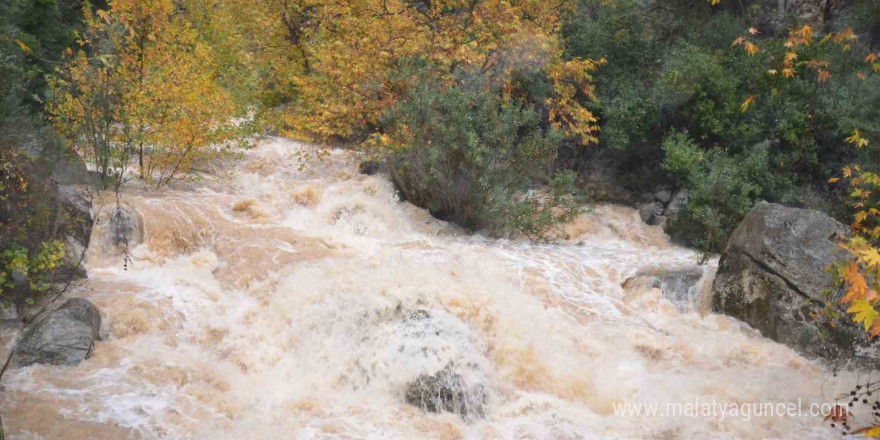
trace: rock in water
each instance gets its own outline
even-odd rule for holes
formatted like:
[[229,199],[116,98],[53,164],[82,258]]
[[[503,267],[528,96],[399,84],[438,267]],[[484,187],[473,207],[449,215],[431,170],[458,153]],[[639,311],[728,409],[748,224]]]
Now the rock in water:
[[848,258],[847,252],[836,247],[835,237],[846,231],[846,227],[820,211],[787,207],[762,201],[754,207],[734,231],[720,260],[713,288],[712,310],[740,319],[757,329],[765,336],[787,345],[810,357],[848,357],[855,352],[854,342],[859,335],[859,329],[852,326],[839,326],[828,330],[828,338],[820,337],[820,330],[810,317],[811,303],[822,304],[822,292],[832,288],[832,279],[825,267],[834,262]]
[[686,267],[673,267],[651,266],[640,270],[634,275],[626,280],[621,286],[628,291],[637,289],[656,288],[660,289],[664,297],[674,304],[677,310],[681,312],[699,312],[702,308],[702,280],[704,276],[704,269],[698,266]]
[[91,356],[94,341],[99,339],[99,332],[101,320],[99,311],[90,301],[80,298],[72,298],[38,322],[25,329],[16,346],[13,358],[15,367],[22,367],[37,363],[57,365],[75,365]]
[[142,224],[135,210],[126,206],[118,206],[110,212],[109,221],[109,231],[108,238],[111,242],[111,245],[119,247],[126,246],[132,247],[141,243],[143,239],[143,229]]
[[407,388],[405,399],[407,403],[431,412],[450,412],[459,414],[466,422],[484,416],[484,406],[486,402],[486,397],[484,387],[478,384],[469,386],[462,376],[455,371],[455,365],[451,363],[434,374],[420,374]]

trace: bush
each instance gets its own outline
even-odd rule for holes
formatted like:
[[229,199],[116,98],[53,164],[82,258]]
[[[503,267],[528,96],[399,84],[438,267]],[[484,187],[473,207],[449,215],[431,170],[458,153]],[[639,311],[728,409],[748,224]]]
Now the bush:
[[795,194],[795,187],[786,175],[778,173],[767,165],[771,164],[769,142],[758,144],[740,154],[730,154],[721,149],[701,150],[691,139],[686,132],[673,132],[663,141],[663,149],[666,155],[662,165],[663,169],[673,175],[689,189],[687,206],[670,226],[670,232],[673,237],[689,245],[708,251],[717,252],[723,250],[727,237],[756,202],[764,198],[790,203]]
[[400,104],[383,118],[384,135],[377,139],[388,162],[392,177],[406,199],[429,210],[436,216],[472,228],[484,228],[496,236],[524,236],[538,241],[560,236],[557,226],[572,219],[579,211],[579,198],[573,192],[575,177],[571,172],[554,173],[554,163],[561,134],[554,130],[542,127],[539,114],[534,107],[518,99],[502,99],[500,90],[471,78],[465,78],[451,87],[442,88],[426,80],[414,87]]
[[[683,242],[718,251],[723,245],[727,232],[758,199],[801,206],[821,206],[838,215],[845,210],[842,197],[825,182],[849,162],[877,163],[878,151],[874,143],[863,149],[842,148],[841,142],[857,128],[868,138],[875,139],[880,129],[880,75],[866,75],[871,66],[863,61],[868,48],[861,37],[848,51],[832,41],[820,44],[823,34],[817,33],[814,44],[799,49],[799,71],[790,79],[768,71],[778,69],[788,49],[784,45],[789,31],[771,23],[775,13],[756,4],[748,8],[688,9],[686,2],[626,0],[611,5],[593,4],[583,6],[563,27],[568,57],[606,57],[608,62],[594,76],[599,102],[594,108],[602,124],[596,157],[614,156],[618,160],[607,168],[634,193],[654,189],[645,186],[671,177],[697,197],[672,229]],[[824,32],[839,31],[852,24],[857,34],[871,28],[874,17],[863,4],[847,8]],[[807,67],[806,59],[827,61],[831,79],[821,83],[815,69]],[[752,56],[731,43],[744,34],[761,49]],[[746,29],[756,25],[759,34],[751,36]],[[753,101],[745,110],[740,106],[750,97]],[[710,170],[709,162],[721,169]]]

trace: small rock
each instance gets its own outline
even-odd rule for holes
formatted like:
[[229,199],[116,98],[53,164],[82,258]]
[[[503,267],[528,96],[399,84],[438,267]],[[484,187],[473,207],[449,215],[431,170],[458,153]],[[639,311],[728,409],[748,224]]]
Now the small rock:
[[680,312],[702,311],[702,290],[703,286],[701,281],[705,275],[705,269],[699,266],[677,267],[650,266],[640,270],[634,275],[625,281],[622,286],[627,292],[641,289],[652,288],[660,289],[664,297],[674,304]]
[[665,211],[664,209],[663,215],[672,218],[676,217],[682,210],[686,208],[688,201],[688,194],[687,190],[680,190],[675,192],[671,200],[667,205]]
[[640,205],[639,209],[639,213],[641,218],[643,222],[648,222],[656,215],[661,215],[663,210],[663,205],[657,202],[651,202]]
[[0,301],[0,323],[7,322],[15,322],[19,321],[19,316],[16,308],[14,304],[6,302]]
[[419,407],[426,411],[435,412],[451,412],[460,415],[464,420],[469,421],[484,416],[484,406],[486,402],[486,394],[483,386],[479,384],[469,386],[461,374],[455,371],[455,366],[452,362],[441,370],[433,374],[420,374],[407,388],[405,398],[408,404]]
[[654,193],[654,197],[659,201],[665,204],[670,202],[672,199],[672,195],[670,191],[668,190],[660,190]]
[[665,227],[667,220],[668,220],[666,216],[661,215],[657,215],[655,214],[646,222],[648,225]]
[[37,363],[57,365],[75,365],[85,359],[89,358],[95,341],[100,339],[99,334],[101,320],[99,311],[91,302],[82,298],[71,298],[57,309],[51,312],[43,319],[25,329],[16,346],[12,364],[17,367],[23,367]]
[[133,208],[126,206],[117,206],[109,212],[108,216],[103,220],[107,225],[107,232],[104,245],[107,250],[122,247],[132,247],[140,244],[143,240],[143,226],[137,213]]
[[382,163],[378,161],[372,160],[368,160],[366,161],[360,162],[359,167],[359,173],[366,175],[373,175],[379,172],[382,167]]

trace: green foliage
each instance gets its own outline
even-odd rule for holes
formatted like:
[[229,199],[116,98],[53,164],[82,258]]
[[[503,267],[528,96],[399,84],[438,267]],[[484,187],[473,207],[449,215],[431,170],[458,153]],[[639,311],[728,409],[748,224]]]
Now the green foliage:
[[65,252],[64,244],[56,240],[41,243],[40,250],[33,255],[29,255],[29,250],[21,246],[13,246],[0,252],[0,296],[6,291],[16,289],[18,283],[28,286],[24,289],[29,292],[37,292],[47,289],[50,284],[51,276],[64,260]]
[[[733,2],[710,14],[700,5],[690,11],[686,2],[625,0],[585,6],[563,26],[568,57],[606,57],[607,62],[594,76],[599,103],[594,107],[602,125],[598,149],[613,151],[621,176],[638,169],[632,191],[645,191],[644,182],[670,178],[697,196],[708,190],[734,196],[735,202],[722,197],[689,204],[677,231],[679,239],[709,249],[720,249],[728,230],[757,199],[811,207],[818,199],[836,213],[844,211],[842,198],[824,183],[846,163],[876,163],[880,155],[875,144],[863,149],[841,148],[841,141],[857,128],[873,139],[880,134],[880,75],[868,75],[864,80],[855,74],[870,72],[870,65],[863,61],[871,38],[855,41],[849,51],[832,42],[820,43],[821,33],[816,35],[815,44],[800,48],[798,61],[813,60],[828,61],[832,80],[818,81],[817,70],[801,66],[799,74],[790,79],[768,71],[779,67],[786,51],[789,23],[767,22],[776,13],[757,2],[744,10]],[[874,20],[869,2],[858,2],[828,26],[828,33],[852,24],[870,32]],[[744,34],[761,49],[752,55],[731,43]],[[767,174],[775,180],[729,181],[728,177],[745,173]],[[723,169],[714,171],[702,165],[692,170],[682,169],[684,162],[697,163],[696,156]],[[692,151],[682,146],[681,130],[689,132]],[[747,32],[756,26],[757,36]],[[741,105],[749,99],[746,111]]]
[[393,178],[407,199],[427,208],[437,216],[473,228],[485,228],[494,235],[509,236],[523,235],[538,242],[560,236],[559,225],[570,220],[579,212],[578,200],[573,191],[575,178],[572,172],[553,173],[558,145],[563,136],[558,132],[541,126],[541,118],[534,106],[525,104],[522,99],[503,99],[500,90],[475,79],[476,75],[468,75],[451,87],[443,88],[426,79],[413,89],[400,104],[386,114],[382,122],[389,139],[404,139],[404,143],[386,146],[382,150],[389,163]]
[[670,231],[673,236],[690,245],[710,251],[721,251],[730,232],[734,229],[755,203],[764,197],[785,202],[793,200],[794,187],[787,177],[768,168],[770,151],[768,143],[758,144],[740,154],[731,154],[718,148],[707,150],[700,149],[685,132],[672,132],[664,141],[662,147],[666,155],[661,168],[673,175],[689,189],[688,206],[671,225]]

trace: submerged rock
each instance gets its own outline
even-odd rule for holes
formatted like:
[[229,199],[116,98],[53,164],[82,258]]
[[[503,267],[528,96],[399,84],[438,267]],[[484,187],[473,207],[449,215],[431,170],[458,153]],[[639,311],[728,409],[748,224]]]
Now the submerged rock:
[[432,374],[421,374],[412,382],[408,385],[405,396],[406,402],[411,405],[419,407],[426,411],[435,412],[449,412],[459,414],[466,422],[484,416],[484,406],[486,402],[485,388],[480,384],[469,385],[462,375],[457,372],[454,363],[449,363],[442,369]]
[[94,343],[99,337],[101,320],[99,311],[91,302],[82,298],[72,298],[41,320],[25,329],[16,345],[12,363],[17,367],[22,367],[37,363],[57,365],[74,365],[90,357]]
[[143,231],[141,223],[134,209],[126,206],[118,206],[112,211],[110,219],[110,237],[116,245],[123,245],[134,246],[141,243],[143,238]]
[[848,252],[837,247],[835,237],[846,232],[846,227],[822,212],[762,202],[754,207],[732,234],[719,263],[719,267],[713,286],[712,310],[740,319],[758,330],[765,336],[787,345],[810,357],[848,357],[856,352],[855,341],[866,339],[856,326],[846,325],[820,329],[809,314],[824,301],[823,293],[832,289],[832,278],[825,268],[833,262],[848,259]]
[[622,287],[627,291],[655,288],[660,289],[664,297],[674,304],[680,312],[698,311],[702,309],[702,280],[704,276],[704,269],[698,266],[688,267],[663,267],[653,266],[642,269],[623,283]]
[[106,212],[101,214],[98,221],[101,228],[107,232],[103,235],[104,239],[102,245],[105,251],[112,253],[117,252],[121,249],[133,247],[143,242],[143,226],[139,215],[135,209],[131,207],[123,205],[118,205],[111,208]]

